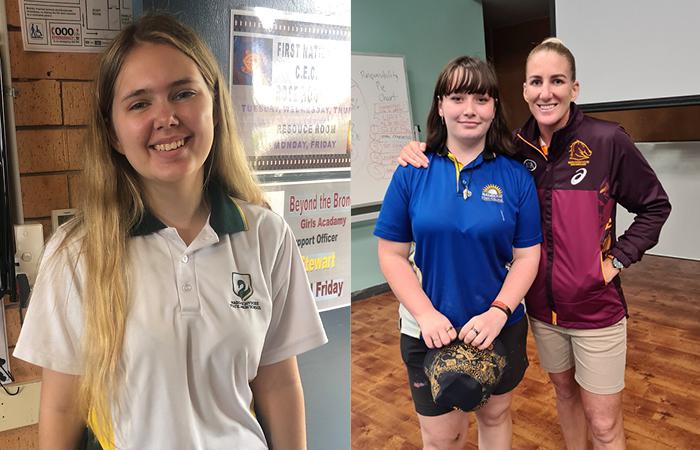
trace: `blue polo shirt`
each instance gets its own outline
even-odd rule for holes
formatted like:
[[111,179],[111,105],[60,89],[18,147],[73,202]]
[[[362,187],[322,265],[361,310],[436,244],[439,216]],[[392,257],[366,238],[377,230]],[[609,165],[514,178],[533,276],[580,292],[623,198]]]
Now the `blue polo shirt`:
[[[486,311],[501,289],[513,256],[512,249],[529,247],[542,242],[538,199],[532,177],[521,164],[505,156],[485,151],[464,168],[451,157],[432,153],[427,155],[430,162],[428,168],[398,167],[386,192],[374,233],[377,237],[396,242],[415,242],[415,261],[424,291],[438,311],[445,315],[457,330],[472,317]],[[521,303],[504,326],[509,326],[519,321],[525,314]]]

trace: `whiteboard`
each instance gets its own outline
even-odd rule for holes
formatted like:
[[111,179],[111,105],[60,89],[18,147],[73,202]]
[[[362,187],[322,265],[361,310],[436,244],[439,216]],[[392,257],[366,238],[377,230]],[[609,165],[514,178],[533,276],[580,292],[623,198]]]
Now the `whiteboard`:
[[[658,244],[646,253],[655,255],[700,260],[700,209],[698,205],[697,194],[700,190],[700,142],[668,142],[664,143],[635,143],[654,170],[668,195],[672,208],[671,214],[663,227]],[[617,213],[617,221],[616,230],[618,235],[622,234],[632,222],[634,216],[619,205]]]
[[351,156],[352,170],[351,194],[353,207],[380,203],[383,199],[387,186],[397,165],[396,160],[402,147],[411,140],[413,126],[404,58],[400,56],[352,53],[352,90],[351,96],[352,108],[351,140],[352,148]]

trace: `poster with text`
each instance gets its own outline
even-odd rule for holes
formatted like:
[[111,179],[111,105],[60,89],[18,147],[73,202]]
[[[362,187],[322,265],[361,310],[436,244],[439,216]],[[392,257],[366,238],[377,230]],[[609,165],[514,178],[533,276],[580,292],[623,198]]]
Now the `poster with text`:
[[332,16],[305,15],[264,8],[253,10],[232,10],[231,18],[230,69],[231,91],[239,134],[256,170],[312,169],[350,166],[349,124],[351,112],[350,95],[350,21]]
[[56,52],[101,52],[122,29],[133,22],[132,0],[19,0],[20,15],[24,50],[29,51]]
[[341,180],[282,184],[263,184],[273,210],[284,217],[294,233],[309,280],[311,290],[321,311],[350,305],[351,295],[351,234],[350,211],[350,179]]

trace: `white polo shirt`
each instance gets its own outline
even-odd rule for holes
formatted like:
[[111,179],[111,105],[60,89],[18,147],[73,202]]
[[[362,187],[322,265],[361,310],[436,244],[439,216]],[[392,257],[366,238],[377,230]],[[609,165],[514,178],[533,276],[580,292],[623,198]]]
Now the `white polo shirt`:
[[[324,344],[327,340],[292,232],[282,218],[267,209],[228,197],[216,186],[209,193],[212,210],[208,222],[188,247],[173,228],[167,227],[149,213],[134,230],[128,244],[129,259],[126,265],[132,293],[122,361],[126,376],[113,412],[116,447],[122,449],[268,449],[263,431],[251,411],[252,393],[249,383],[255,378],[259,366],[273,364]],[[54,371],[78,375],[82,373],[81,352],[82,316],[80,288],[83,271],[78,242],[57,254],[56,249],[62,235],[60,231],[48,244],[14,356]]]

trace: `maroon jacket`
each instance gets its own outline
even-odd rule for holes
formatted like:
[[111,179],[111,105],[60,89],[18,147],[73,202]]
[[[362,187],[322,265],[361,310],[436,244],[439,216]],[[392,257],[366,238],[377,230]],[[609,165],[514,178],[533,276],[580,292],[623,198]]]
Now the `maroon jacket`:
[[[554,133],[546,157],[539,147],[539,129],[532,116],[522,129],[515,131],[515,141],[519,157],[534,176],[539,195],[543,236],[538,274],[526,297],[527,312],[536,319],[568,328],[586,329],[610,326],[626,316],[627,308],[618,276],[606,285],[602,273],[602,261],[609,255],[613,255],[626,267],[640,260],[645,252],[657,243],[661,229],[672,209],[667,195],[652,169],[620,125],[585,116],[573,102],[566,127]],[[616,207],[618,203],[636,215],[633,223],[618,240],[615,231]]]

